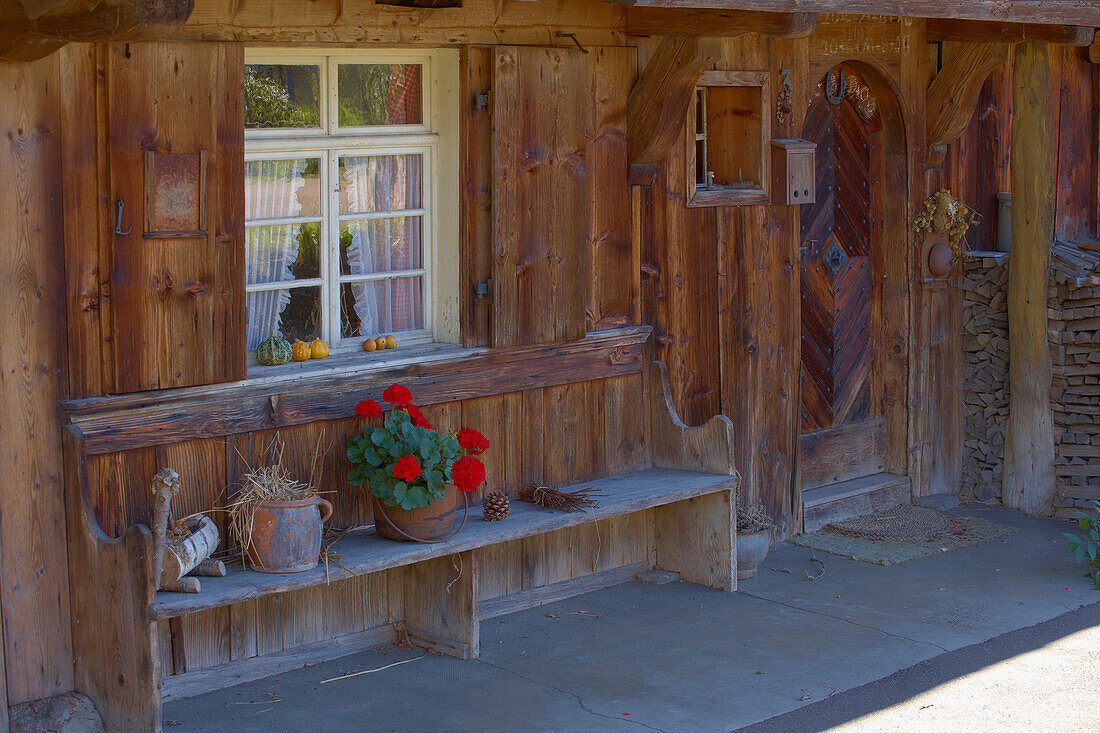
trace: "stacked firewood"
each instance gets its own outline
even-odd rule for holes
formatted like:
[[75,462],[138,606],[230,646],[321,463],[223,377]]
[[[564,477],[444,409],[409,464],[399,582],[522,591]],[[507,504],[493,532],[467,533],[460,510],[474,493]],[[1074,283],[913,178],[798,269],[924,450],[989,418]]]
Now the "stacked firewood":
[[1100,253],[1086,249],[1087,243],[1080,246],[1058,243],[1051,250],[1051,277],[1048,289],[1048,332],[1052,366],[1052,382],[1051,397],[1055,432],[1056,516],[1071,516],[1075,509],[1091,506],[1092,499],[1100,499]]
[[962,498],[984,501],[998,500],[1001,495],[1003,448],[1008,416],[1008,366],[1009,358],[1007,294],[1008,254],[993,252],[970,252],[964,263],[964,276],[961,284],[963,293],[963,332],[964,436]]

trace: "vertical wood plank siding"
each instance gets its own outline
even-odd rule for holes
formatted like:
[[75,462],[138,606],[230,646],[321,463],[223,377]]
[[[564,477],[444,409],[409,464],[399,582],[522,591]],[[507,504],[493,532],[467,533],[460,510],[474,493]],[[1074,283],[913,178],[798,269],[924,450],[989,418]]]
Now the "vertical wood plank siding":
[[0,231],[0,344],[0,399],[6,408],[0,433],[0,453],[6,463],[0,517],[0,596],[6,700],[0,700],[0,728],[6,729],[7,706],[67,691],[73,686],[61,446],[56,404],[63,391],[64,329],[62,211],[62,147],[60,53],[31,64],[0,64],[0,166],[4,180],[0,188],[0,206],[6,215]]

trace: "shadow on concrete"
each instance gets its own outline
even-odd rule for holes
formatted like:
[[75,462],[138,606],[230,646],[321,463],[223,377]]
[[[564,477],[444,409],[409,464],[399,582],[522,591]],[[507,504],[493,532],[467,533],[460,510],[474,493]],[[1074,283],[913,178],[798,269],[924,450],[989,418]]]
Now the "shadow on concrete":
[[[1100,626],[1100,602],[1036,625],[1003,634],[987,641],[947,652],[878,680],[758,723],[737,729],[737,733],[799,733],[805,731],[822,731],[843,725],[910,700],[923,693],[991,666],[1039,649],[1073,634]],[[1041,694],[1040,684],[1050,681],[1035,680],[1035,694]],[[1074,664],[1073,660],[1066,660],[1067,665]]]

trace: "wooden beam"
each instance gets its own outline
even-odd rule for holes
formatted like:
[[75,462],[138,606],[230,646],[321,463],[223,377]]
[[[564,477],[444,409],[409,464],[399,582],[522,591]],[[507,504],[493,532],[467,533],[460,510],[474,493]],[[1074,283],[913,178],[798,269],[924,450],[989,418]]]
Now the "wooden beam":
[[928,41],[984,41],[1002,43],[1015,43],[1031,40],[1038,40],[1056,44],[1074,46],[1087,46],[1093,42],[1095,31],[1094,27],[1070,25],[1049,25],[1026,23],[1005,23],[933,18],[926,21],[926,37]]
[[989,74],[1006,62],[1008,57],[1008,45],[999,43],[980,42],[976,43],[959,44],[928,89],[926,109],[927,121],[927,141],[929,148],[949,144],[960,136],[967,126],[973,114],[981,88]]
[[24,62],[42,58],[70,41],[99,42],[149,40],[164,37],[184,23],[193,10],[193,0],[0,0],[0,62]]
[[629,96],[627,107],[628,121],[628,158],[631,165],[657,163],[663,160],[679,136],[686,121],[686,116],[699,76],[712,62],[708,59],[696,59],[697,42],[693,36],[671,36],[665,38],[658,47]]
[[816,27],[817,16],[813,13],[777,13],[746,11],[679,10],[659,8],[628,7],[625,12],[627,35],[694,36],[706,36],[715,37],[734,36],[749,32],[782,37],[798,38],[810,36]]
[[1008,288],[1010,412],[1004,450],[1003,499],[1005,505],[1033,514],[1049,514],[1055,493],[1054,438],[1050,396],[1052,370],[1047,340],[1047,311],[1046,306],[1049,253],[1054,234],[1053,141],[1047,43],[1031,41],[1017,46],[1013,74],[1012,157],[1010,167],[1012,198],[1012,249]]
[[1090,61],[1094,64],[1100,64],[1100,41],[1094,41],[1089,47],[1088,52]]
[[969,0],[965,2],[945,2],[941,0],[603,0],[611,3],[639,7],[656,7],[681,9],[750,10],[769,12],[804,12],[861,15],[886,15],[931,18],[948,18],[1069,25],[1100,26],[1100,4],[1086,0]]

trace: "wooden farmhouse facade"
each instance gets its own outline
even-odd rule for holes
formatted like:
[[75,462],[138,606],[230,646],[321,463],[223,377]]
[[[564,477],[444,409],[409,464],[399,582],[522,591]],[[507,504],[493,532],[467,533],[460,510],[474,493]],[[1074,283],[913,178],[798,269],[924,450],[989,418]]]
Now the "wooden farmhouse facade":
[[[75,690],[91,698],[111,731],[159,730],[162,702],[372,647],[402,628],[412,639],[463,657],[477,655],[479,620],[621,581],[654,566],[723,590],[736,590],[735,504],[763,504],[779,541],[841,516],[937,493],[967,494],[974,475],[999,482],[1006,505],[1051,515],[1061,480],[1087,499],[1094,406],[1052,413],[1049,388],[1089,395],[1088,351],[1047,333],[1092,312],[1047,319],[1050,248],[1095,241],[1099,234],[1100,5],[1072,0],[695,0],[0,0],[0,400],[7,407],[0,437],[7,472],[0,507],[0,710]],[[233,551],[228,512],[236,485],[278,437],[290,471],[317,479],[339,531],[375,523],[366,490],[348,484],[345,442],[363,426],[355,405],[403,383],[439,428],[477,427],[489,440],[486,481],[471,498],[536,485],[600,490],[599,508],[585,515],[524,514],[487,526],[471,517],[451,545],[338,545],[328,569],[276,576],[235,568],[191,593],[155,592],[150,481],[164,467],[180,473],[174,516],[205,512],[220,529],[220,552]],[[1009,242],[1001,316],[964,317],[964,281],[995,299],[966,263]],[[944,189],[981,216],[961,240],[915,227],[925,199]],[[332,348],[328,358],[261,366],[256,351],[273,332]],[[1054,468],[1070,422],[1074,427],[1073,471]],[[364,339],[393,333],[397,348],[364,351]],[[1091,308],[1099,293],[1074,291],[1074,308]],[[996,455],[984,426],[997,418]]]

